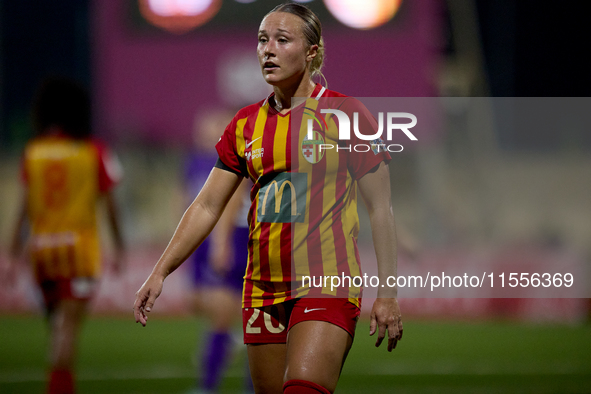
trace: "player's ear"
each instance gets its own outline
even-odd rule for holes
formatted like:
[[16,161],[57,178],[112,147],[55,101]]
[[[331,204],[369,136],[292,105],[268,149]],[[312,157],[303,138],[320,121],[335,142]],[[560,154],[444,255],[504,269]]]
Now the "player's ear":
[[319,46],[316,44],[312,45],[308,48],[306,59],[309,62],[311,62],[316,56],[317,55]]

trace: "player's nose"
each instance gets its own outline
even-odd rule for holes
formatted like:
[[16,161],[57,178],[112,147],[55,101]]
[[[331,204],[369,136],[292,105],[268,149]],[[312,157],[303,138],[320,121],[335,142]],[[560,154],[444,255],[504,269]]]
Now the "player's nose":
[[266,43],[263,48],[263,53],[265,57],[265,60],[269,60],[270,57],[272,57],[276,56],[276,41],[272,39],[271,39],[266,42]]

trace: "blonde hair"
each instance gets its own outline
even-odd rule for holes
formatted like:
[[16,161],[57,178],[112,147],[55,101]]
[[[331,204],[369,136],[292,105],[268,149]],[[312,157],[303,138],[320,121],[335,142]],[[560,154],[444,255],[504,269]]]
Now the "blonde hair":
[[275,12],[286,12],[298,16],[304,21],[303,32],[309,46],[317,45],[318,47],[316,56],[313,59],[310,66],[310,73],[312,78],[319,76],[326,81],[326,79],[322,73],[321,70],[323,66],[325,57],[325,48],[324,41],[322,37],[322,28],[321,23],[316,14],[307,7],[303,5],[295,3],[285,3],[280,5],[279,5],[269,12],[267,15]]

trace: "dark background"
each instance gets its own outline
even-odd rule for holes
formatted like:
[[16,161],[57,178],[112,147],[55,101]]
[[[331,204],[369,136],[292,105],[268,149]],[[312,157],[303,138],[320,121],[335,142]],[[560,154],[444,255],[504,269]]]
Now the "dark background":
[[[591,60],[585,55],[591,47],[591,31],[582,2],[569,1],[557,2],[525,0],[520,1],[504,0],[495,1],[477,0],[478,20],[485,60],[485,69],[492,96],[534,97],[539,96],[589,96],[591,92]],[[36,86],[45,75],[54,74],[70,76],[90,87],[92,77],[91,54],[92,44],[89,0],[34,1],[30,0],[2,1],[0,7],[1,44],[0,48],[1,114],[0,144],[8,147],[19,146],[29,137],[28,118],[29,105]],[[252,4],[225,2],[219,14],[212,20],[207,29],[250,26],[255,15],[264,14],[276,1],[260,1]],[[134,2],[129,2],[129,28],[140,34],[152,35],[156,38],[166,34],[142,21]],[[309,4],[327,24],[337,23],[320,2]],[[453,54],[454,50],[449,23],[444,23],[443,35],[447,42],[442,53]],[[380,27],[387,34],[388,26]],[[400,12],[404,12],[404,1]]]

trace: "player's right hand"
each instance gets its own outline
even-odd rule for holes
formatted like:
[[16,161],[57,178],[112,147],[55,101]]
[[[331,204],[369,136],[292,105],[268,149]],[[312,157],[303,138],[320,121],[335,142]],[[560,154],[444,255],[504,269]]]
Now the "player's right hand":
[[385,337],[387,330],[388,334],[388,345],[387,349],[389,353],[396,347],[397,342],[401,340],[403,332],[403,328],[399,306],[396,298],[377,298],[373,305],[370,315],[370,336],[371,336],[378,332],[378,337],[375,346],[379,347]]
[[144,326],[146,326],[148,318],[146,313],[151,311],[156,299],[160,294],[162,290],[164,278],[152,274],[148,278],[137,292],[133,308],[136,323],[140,323]]

